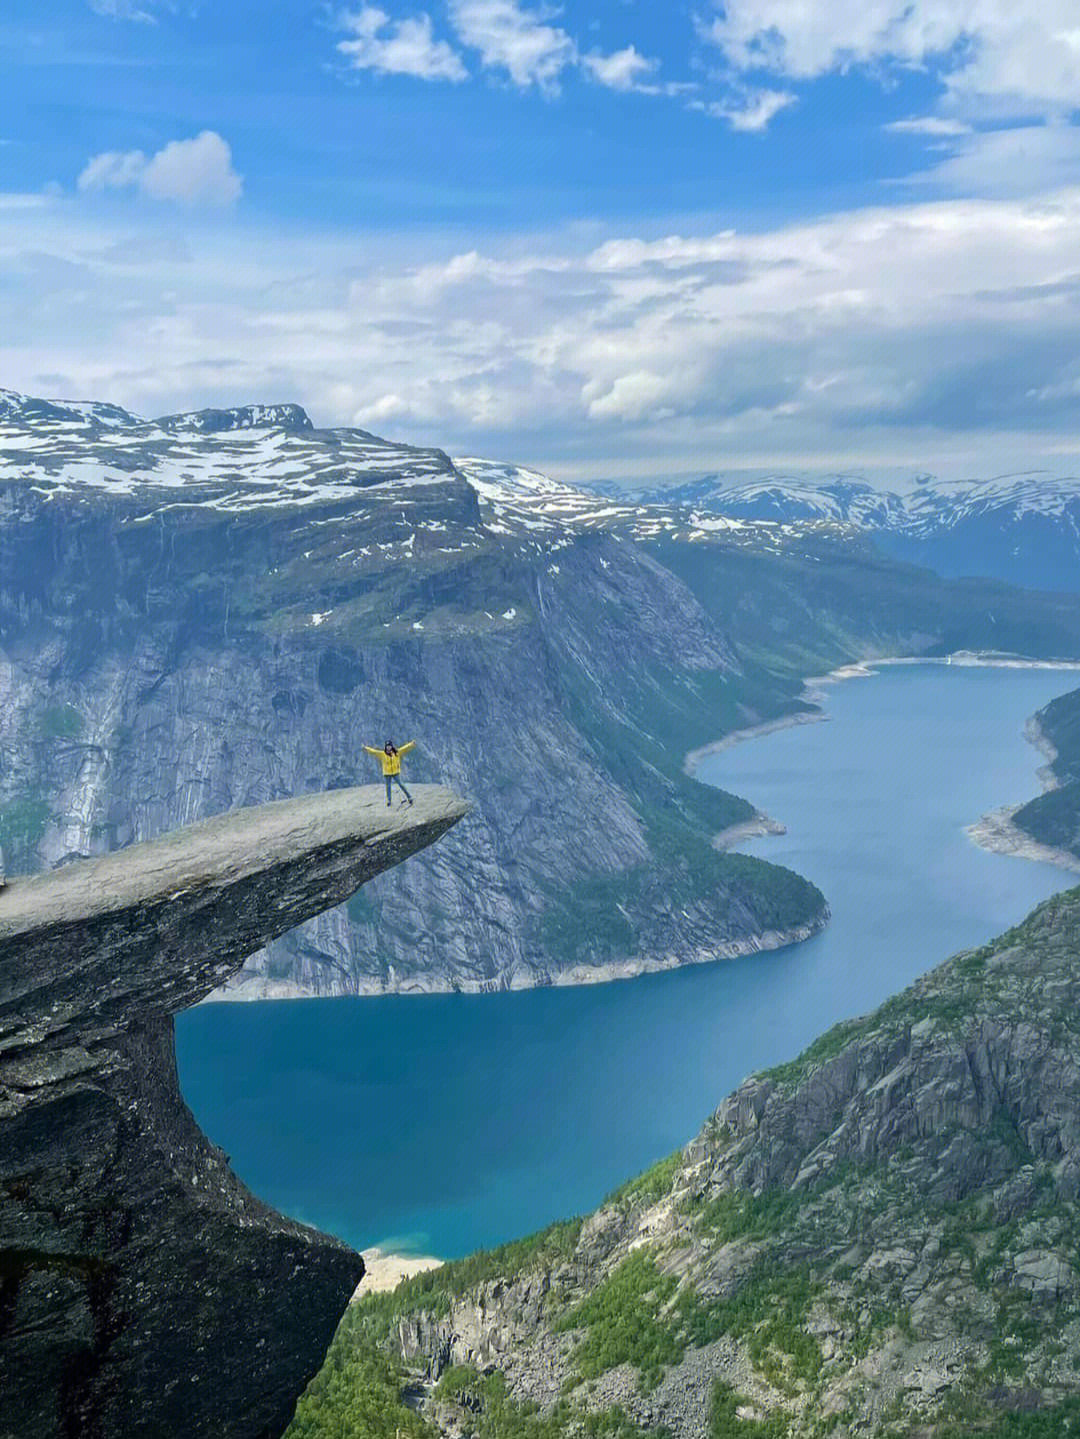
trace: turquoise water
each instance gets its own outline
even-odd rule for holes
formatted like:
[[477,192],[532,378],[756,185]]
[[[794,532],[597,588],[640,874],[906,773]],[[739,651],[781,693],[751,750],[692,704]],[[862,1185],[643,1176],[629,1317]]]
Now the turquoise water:
[[743,795],[790,828],[786,836],[753,841],[744,848],[791,866],[815,881],[830,900],[834,922],[819,937],[784,951],[591,987],[492,995],[290,1001],[200,1007],[177,1021],[178,1058],[183,1091],[207,1133],[231,1155],[236,1172],[265,1200],[362,1248],[371,1244],[450,1256],[493,1244],[595,1206],[612,1188],[690,1138],[722,1097],[751,1070],[789,1058],[834,1021],[866,1011],[957,948],[977,944],[1020,919],[1033,905],[1072,882],[1064,870],[980,851],[962,830],[987,810],[1037,793],[1038,754],[1020,737],[1023,720],[1077,679],[1060,671],[889,667],[876,676],[829,687],[829,720],[755,739],[709,758],[698,775]]

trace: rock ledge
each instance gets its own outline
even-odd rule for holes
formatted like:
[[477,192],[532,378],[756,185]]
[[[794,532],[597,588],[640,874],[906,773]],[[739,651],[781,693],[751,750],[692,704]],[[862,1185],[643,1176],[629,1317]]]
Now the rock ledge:
[[253,1197],[229,1170],[227,1158],[203,1136],[178,1092],[171,1016],[215,990],[255,949],[346,898],[370,878],[433,842],[467,812],[465,804],[439,786],[415,786],[415,807],[387,810],[380,786],[303,797],[228,814],[152,842],[13,883],[0,892],[0,1408],[0,1439],[169,1435],[243,1439],[279,1436],[304,1385],[318,1367],[335,1326],[364,1269],[361,1258],[339,1242],[284,1218]]

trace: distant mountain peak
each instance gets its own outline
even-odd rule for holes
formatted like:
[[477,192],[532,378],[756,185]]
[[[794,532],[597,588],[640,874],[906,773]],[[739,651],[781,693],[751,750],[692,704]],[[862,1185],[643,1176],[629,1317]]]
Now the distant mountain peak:
[[223,409],[210,408],[162,417],[155,422],[161,429],[171,432],[188,432],[200,434],[213,434],[237,430],[273,428],[291,433],[306,433],[314,431],[314,425],[305,410],[297,404],[254,404]]
[[16,391],[0,388],[0,420],[59,424],[106,428],[126,427],[139,423],[135,417],[121,407],[107,403],[51,400],[30,396]]

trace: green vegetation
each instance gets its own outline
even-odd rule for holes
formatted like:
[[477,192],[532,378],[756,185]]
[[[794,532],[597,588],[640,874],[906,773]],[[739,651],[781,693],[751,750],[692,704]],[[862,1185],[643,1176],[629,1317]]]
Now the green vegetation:
[[582,1379],[594,1378],[624,1362],[638,1368],[642,1390],[649,1390],[659,1382],[665,1366],[675,1364],[682,1358],[686,1345],[677,1316],[664,1313],[678,1286],[678,1280],[660,1273],[652,1257],[643,1248],[629,1255],[586,1299],[563,1316],[554,1327],[561,1332],[583,1329],[587,1332],[574,1351],[573,1361]]
[[807,1269],[797,1267],[775,1270],[764,1262],[743,1286],[728,1298],[703,1302],[691,1289],[679,1295],[679,1307],[684,1319],[687,1342],[698,1348],[726,1334],[745,1342],[753,1365],[777,1388],[786,1393],[794,1393],[794,1382],[811,1383],[819,1376],[824,1361],[817,1341],[805,1328],[809,1308],[818,1290]]
[[1040,843],[1056,849],[1062,849],[1080,856],[1080,781],[1073,780],[1022,805],[1014,814],[1013,823]]
[[785,1439],[790,1429],[786,1417],[776,1414],[760,1418],[739,1418],[738,1409],[748,1407],[748,1400],[720,1381],[715,1381],[712,1393],[709,1418],[709,1439]]
[[84,730],[85,722],[80,712],[73,705],[67,704],[62,706],[52,706],[43,711],[41,718],[41,732],[46,739],[66,739],[73,740],[81,737]]
[[786,1189],[774,1189],[757,1196],[745,1191],[731,1191],[718,1196],[698,1209],[695,1218],[699,1228],[706,1231],[721,1244],[737,1239],[759,1241],[785,1231],[791,1224],[806,1196]]
[[1037,721],[1043,734],[1055,748],[1057,755],[1051,767],[1059,787],[1049,791],[1020,807],[1013,816],[1013,823],[1040,843],[1080,855],[1080,689],[1057,698],[1038,713]]
[[[504,1376],[498,1371],[484,1375],[467,1366],[457,1366],[444,1372],[435,1391],[437,1399],[461,1404],[463,1411],[459,1422],[474,1439],[583,1439],[643,1439],[645,1432],[632,1422],[620,1407],[593,1412],[561,1399],[545,1414],[535,1403],[517,1403],[510,1398]],[[650,1439],[665,1439],[667,1430],[649,1430]]]
[[407,1439],[436,1439],[436,1430],[403,1402],[404,1375],[400,1365],[355,1333],[343,1339],[340,1328],[323,1366],[298,1403],[295,1417],[286,1432],[288,1439]]
[[804,1078],[809,1072],[836,1057],[858,1033],[864,1022],[859,1020],[840,1022],[824,1033],[796,1058],[765,1071],[768,1077],[785,1086],[792,1087]]
[[401,1315],[422,1311],[438,1315],[448,1312],[451,1302],[490,1280],[511,1281],[528,1268],[551,1267],[573,1255],[581,1231],[582,1219],[557,1222],[538,1233],[490,1250],[483,1250],[408,1279],[389,1292],[367,1295],[351,1306],[344,1317],[338,1333],[347,1327],[361,1328],[379,1339],[384,1338]]
[[737,918],[724,924],[735,937],[770,929],[787,930],[819,918],[826,902],[815,886],[792,872],[755,857],[718,852],[711,842],[718,832],[751,819],[755,812],[750,802],[688,777],[683,770],[684,753],[747,721],[748,714],[773,714],[807,707],[793,699],[793,685],[760,672],[731,676],[712,670],[681,674],[658,668],[627,688],[624,713],[617,717],[597,708],[595,693],[586,689],[579,671],[567,669],[562,673],[567,713],[595,749],[605,769],[632,802],[646,835],[651,857],[639,866],[614,874],[584,873],[576,885],[552,887],[529,939],[560,967],[601,964],[671,949],[671,914],[700,914],[702,927],[716,932],[717,915],[735,911]]
[[[966,1423],[961,1426],[950,1424],[935,1431],[934,1439],[996,1439],[1064,1439],[1068,1436],[1080,1436],[1080,1398],[1072,1397],[1057,1406],[1023,1412],[1018,1410],[994,1417],[980,1416],[982,1422]],[[921,1427],[918,1433],[924,1434],[926,1429]],[[910,1431],[913,1439],[916,1431]]]
[[0,841],[8,866],[13,869],[31,868],[33,853],[41,839],[50,816],[49,805],[38,791],[27,791],[15,796],[0,808]]
[[627,1209],[639,1204],[656,1203],[670,1191],[682,1164],[682,1151],[678,1150],[658,1162],[641,1174],[630,1180],[612,1192],[605,1203],[616,1203]]
[[763,1265],[730,1297],[704,1299],[690,1286],[680,1289],[677,1277],[662,1273],[651,1253],[644,1248],[634,1251],[581,1302],[558,1319],[555,1332],[585,1331],[571,1357],[580,1379],[592,1379],[623,1363],[636,1367],[643,1393],[657,1386],[666,1367],[679,1363],[689,1347],[702,1347],[726,1335],[745,1340],[752,1363],[777,1387],[791,1393],[795,1382],[811,1383],[819,1376],[823,1361],[818,1343],[804,1327],[816,1289],[807,1270],[795,1268],[773,1272]]
[[[408,1378],[400,1365],[378,1349],[362,1331],[355,1331],[345,1345],[336,1338],[322,1370],[303,1395],[284,1439],[437,1439],[438,1429],[402,1401]],[[562,1397],[547,1413],[531,1402],[519,1403],[511,1398],[501,1371],[483,1374],[468,1366],[454,1366],[444,1372],[434,1391],[435,1401],[458,1408],[457,1424],[472,1439],[670,1439],[665,1429],[641,1430],[618,1406],[593,1412]]]

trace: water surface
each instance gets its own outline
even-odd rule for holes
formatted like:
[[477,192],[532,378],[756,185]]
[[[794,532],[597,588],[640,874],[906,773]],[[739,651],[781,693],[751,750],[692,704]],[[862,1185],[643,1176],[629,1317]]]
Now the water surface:
[[1022,918],[1033,905],[1072,882],[1062,869],[983,852],[962,831],[987,810],[1032,796],[1040,757],[1020,736],[1025,718],[1076,681],[1063,672],[925,666],[893,667],[828,689],[829,721],[772,733],[708,758],[698,776],[741,794],[789,827],[788,835],[749,842],[742,848],[791,866],[820,885],[832,906],[833,922],[821,936],[783,951],[597,986],[482,996],[423,996],[204,1005],[177,1020],[181,1086],[199,1121],[256,1193],[282,1210],[363,1247],[374,1244],[453,1257],[593,1208],[614,1186],[689,1139],[724,1095],[752,1070],[790,1057],[836,1021],[868,1010],[956,949],[978,944]]

